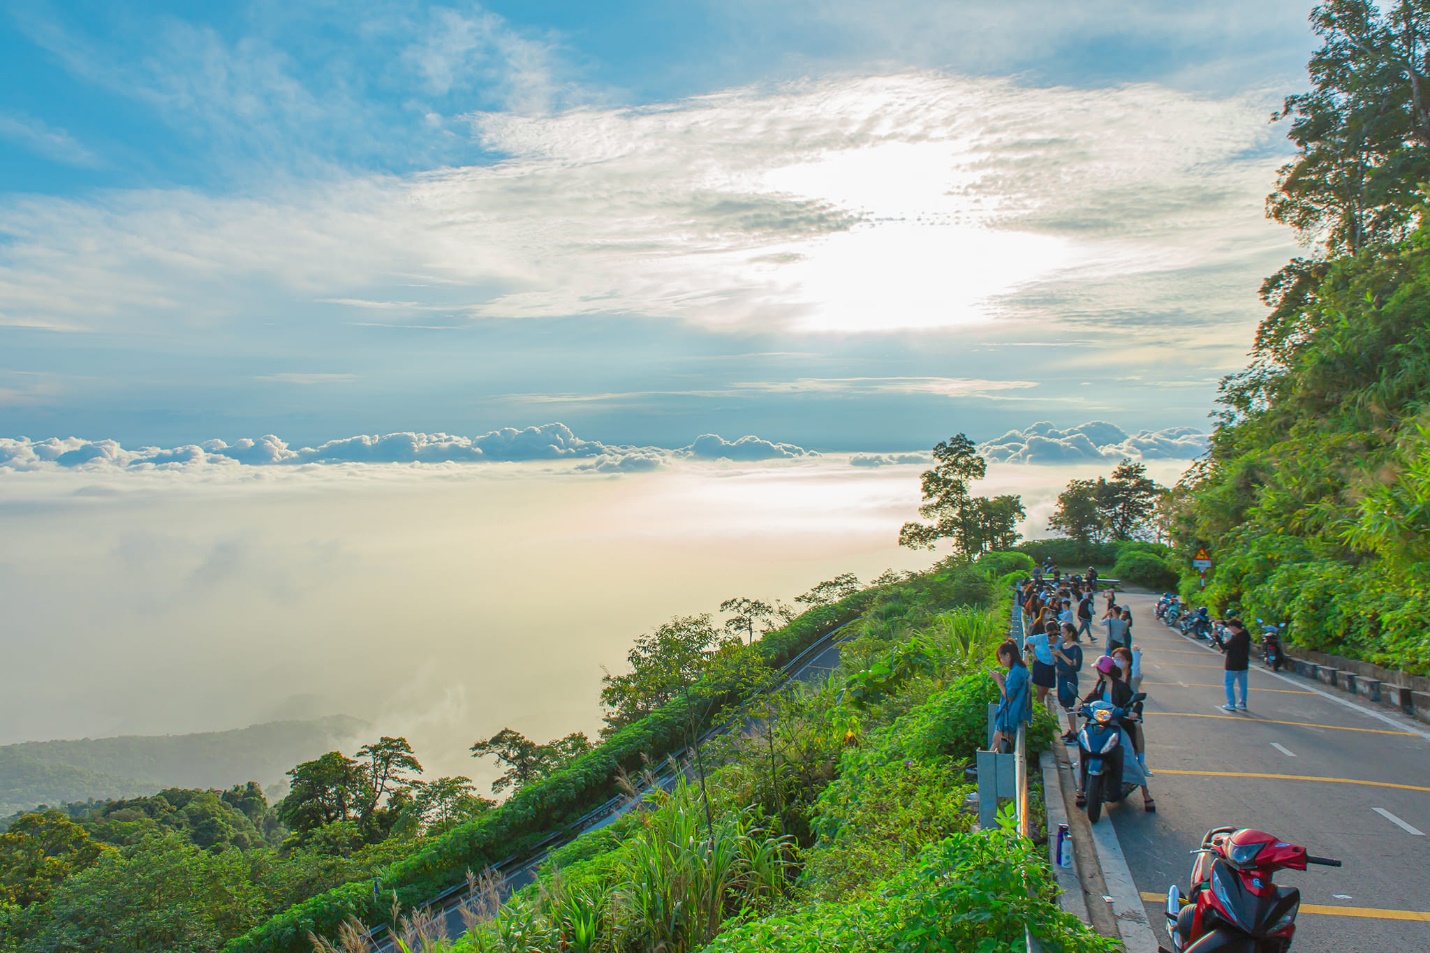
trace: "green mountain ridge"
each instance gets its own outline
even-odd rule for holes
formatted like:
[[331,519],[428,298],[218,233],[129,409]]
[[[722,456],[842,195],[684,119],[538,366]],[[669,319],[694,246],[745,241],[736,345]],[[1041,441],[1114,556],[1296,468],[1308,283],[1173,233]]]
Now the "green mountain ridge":
[[282,784],[285,772],[294,765],[349,743],[369,727],[364,721],[345,714],[314,719],[270,722],[226,731],[154,736],[118,736],[109,738],[42,741],[0,746],[0,816],[66,801],[129,797],[153,793],[165,787],[224,788],[254,779],[266,787]]

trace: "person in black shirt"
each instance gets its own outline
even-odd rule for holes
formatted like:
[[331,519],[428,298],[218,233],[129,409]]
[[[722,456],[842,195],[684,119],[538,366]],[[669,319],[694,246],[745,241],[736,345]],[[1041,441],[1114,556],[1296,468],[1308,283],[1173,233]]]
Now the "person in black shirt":
[[[1224,681],[1226,697],[1226,704],[1221,707],[1227,711],[1247,711],[1248,674],[1250,650],[1250,638],[1240,618],[1230,618],[1225,621],[1227,635],[1224,641],[1225,651],[1225,668]],[[1240,703],[1238,703],[1236,690],[1239,686]]]

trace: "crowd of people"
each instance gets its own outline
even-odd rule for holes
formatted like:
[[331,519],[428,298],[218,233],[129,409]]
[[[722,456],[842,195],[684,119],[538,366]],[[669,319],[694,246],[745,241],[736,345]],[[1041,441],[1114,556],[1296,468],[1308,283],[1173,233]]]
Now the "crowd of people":
[[[1116,590],[1105,590],[1102,607],[1097,606],[1098,574],[1091,566],[1084,575],[1065,576],[1049,561],[1019,587],[1017,601],[1025,620],[1023,643],[1011,638],[998,647],[997,657],[1002,670],[993,672],[1002,696],[995,720],[994,750],[1001,750],[1015,739],[1018,726],[1030,720],[1033,703],[1052,708],[1051,697],[1063,711],[1069,725],[1063,742],[1075,744],[1078,730],[1077,711],[1085,704],[1100,700],[1128,713],[1120,724],[1135,758],[1123,760],[1123,780],[1141,789],[1146,812],[1157,810],[1148,786],[1140,708],[1133,700],[1142,682],[1140,647],[1132,641],[1133,617],[1129,608],[1116,604]],[[1085,661],[1082,639],[1085,635],[1091,645],[1093,620],[1100,612],[1099,625],[1105,631],[1102,652],[1091,665],[1095,677],[1090,691],[1081,693],[1080,677]],[[1080,789],[1077,803],[1084,802]]]

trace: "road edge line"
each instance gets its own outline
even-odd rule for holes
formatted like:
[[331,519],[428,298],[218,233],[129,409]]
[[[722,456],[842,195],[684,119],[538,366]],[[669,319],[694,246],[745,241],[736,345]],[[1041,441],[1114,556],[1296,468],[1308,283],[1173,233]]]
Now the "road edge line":
[[1160,946],[1146,913],[1144,902],[1132,876],[1120,844],[1112,818],[1108,816],[1091,826],[1093,841],[1121,938],[1127,953],[1158,953]]

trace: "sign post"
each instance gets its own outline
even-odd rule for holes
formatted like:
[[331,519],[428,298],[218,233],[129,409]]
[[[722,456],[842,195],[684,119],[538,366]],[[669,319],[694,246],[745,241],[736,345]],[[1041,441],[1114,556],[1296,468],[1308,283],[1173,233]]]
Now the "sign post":
[[1199,548],[1195,556],[1192,561],[1194,566],[1199,572],[1200,588],[1204,590],[1206,573],[1212,566],[1212,561],[1206,548],[1204,546]]

